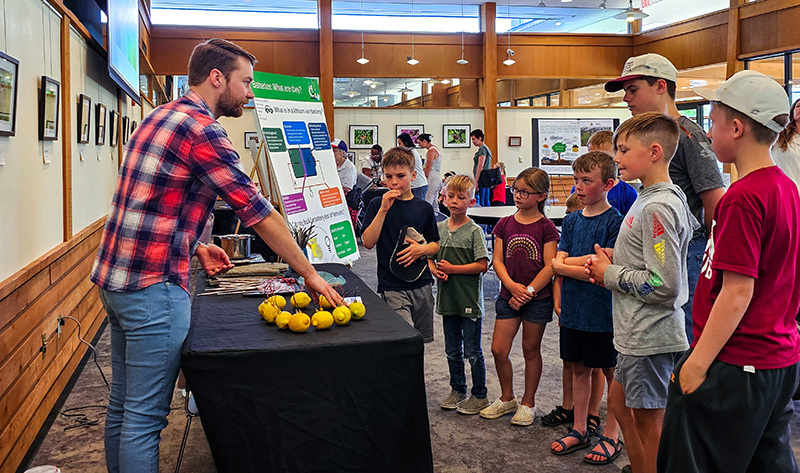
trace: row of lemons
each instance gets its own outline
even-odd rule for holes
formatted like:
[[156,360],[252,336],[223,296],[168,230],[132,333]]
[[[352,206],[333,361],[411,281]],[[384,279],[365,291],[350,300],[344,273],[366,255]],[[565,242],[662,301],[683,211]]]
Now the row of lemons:
[[[282,310],[286,305],[286,299],[279,295],[273,295],[260,304],[258,308],[259,313],[266,322],[275,324],[280,329],[288,328],[295,332],[305,332],[310,326],[314,326],[316,330],[326,330],[334,324],[340,325],[347,325],[351,319],[358,320],[364,317],[366,310],[362,302],[356,301],[349,304],[349,308],[342,306],[334,308],[330,302],[322,295],[319,299],[320,308],[310,317],[300,310],[307,308],[311,301],[311,297],[306,292],[298,292],[290,297],[290,304],[297,310],[294,314]],[[328,309],[333,309],[331,313]]]

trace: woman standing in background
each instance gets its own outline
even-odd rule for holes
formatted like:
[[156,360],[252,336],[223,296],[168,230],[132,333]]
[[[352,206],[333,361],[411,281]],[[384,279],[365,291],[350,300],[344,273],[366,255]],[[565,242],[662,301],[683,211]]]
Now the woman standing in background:
[[432,134],[424,133],[417,138],[417,144],[422,148],[427,150],[424,168],[424,172],[428,183],[425,200],[429,202],[433,207],[435,211],[438,211],[438,198],[442,185],[441,167],[442,157],[440,150],[431,142]]
[[425,200],[427,191],[427,186],[428,182],[424,173],[422,157],[417,150],[413,140],[408,133],[401,133],[397,138],[398,146],[404,147],[414,155],[416,176],[412,181],[411,186],[411,190],[413,195],[421,199]]
[[771,154],[776,165],[798,186],[798,190],[800,190],[800,136],[797,128],[800,121],[800,107],[798,107],[800,100],[796,100],[790,108],[789,119],[789,123],[780,134],[776,142],[771,149]]

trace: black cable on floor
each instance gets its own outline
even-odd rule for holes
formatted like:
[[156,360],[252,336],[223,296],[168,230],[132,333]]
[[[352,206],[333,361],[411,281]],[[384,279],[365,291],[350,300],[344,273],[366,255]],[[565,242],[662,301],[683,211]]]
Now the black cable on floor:
[[[86,405],[61,410],[61,415],[68,417],[74,417],[74,424],[64,428],[65,431],[75,428],[94,426],[100,424],[100,419],[106,415],[107,406],[103,405]],[[64,315],[62,319],[70,319],[76,322],[78,326],[78,331],[77,335],[79,340],[91,349],[93,356],[93,360],[109,392],[110,392],[110,386],[99,364],[97,357],[97,352],[94,346],[82,338],[81,332],[82,328],[80,321],[73,317]],[[94,418],[90,418],[86,413],[81,412],[71,413],[74,411],[82,411],[93,408],[102,409],[103,411],[96,414]],[[64,321],[59,322],[63,325]]]

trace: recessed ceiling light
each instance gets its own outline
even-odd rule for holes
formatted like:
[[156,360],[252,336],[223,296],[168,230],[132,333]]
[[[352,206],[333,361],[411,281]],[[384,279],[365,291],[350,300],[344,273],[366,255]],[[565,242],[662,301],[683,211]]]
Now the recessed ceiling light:
[[556,21],[555,24],[555,26],[561,26],[562,24],[562,22],[560,21]]

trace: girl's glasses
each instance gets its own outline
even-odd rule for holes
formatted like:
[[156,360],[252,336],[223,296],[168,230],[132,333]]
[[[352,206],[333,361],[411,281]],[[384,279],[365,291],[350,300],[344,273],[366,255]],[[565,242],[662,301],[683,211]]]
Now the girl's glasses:
[[540,194],[544,194],[541,192],[531,192],[524,190],[519,189],[515,186],[511,186],[510,190],[512,194],[517,194],[523,199],[527,198],[531,195]]

